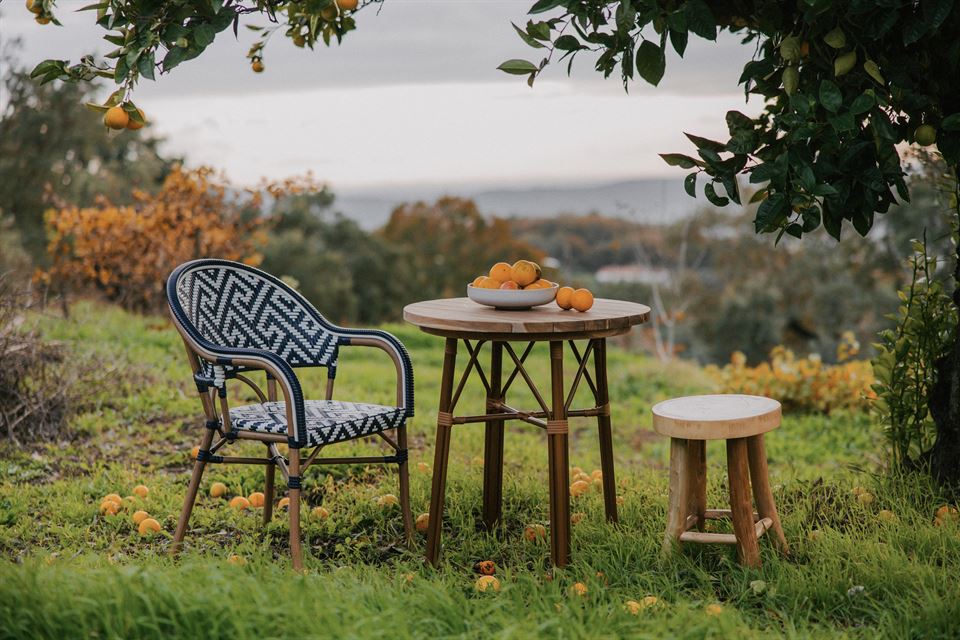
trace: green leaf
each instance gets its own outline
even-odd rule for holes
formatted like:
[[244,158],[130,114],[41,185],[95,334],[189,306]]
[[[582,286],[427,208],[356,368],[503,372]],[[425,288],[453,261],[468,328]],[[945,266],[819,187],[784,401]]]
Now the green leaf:
[[786,197],[783,193],[775,193],[763,201],[758,208],[754,224],[756,233],[765,232],[771,232],[781,227],[781,223],[787,212],[789,207]]
[[702,165],[703,164],[693,158],[683,154],[673,153],[666,154],[659,154],[662,159],[669,165],[687,169]]
[[88,108],[92,110],[100,113],[104,113],[110,109],[110,106],[102,105],[92,102],[88,102],[84,104]]
[[687,175],[684,180],[684,189],[688,195],[692,197],[696,197],[696,185],[698,174],[698,172],[694,172]]
[[824,36],[824,42],[831,47],[835,49],[843,49],[846,45],[846,36],[840,27],[836,27]]
[[138,70],[141,76],[150,80],[155,80],[154,70],[155,64],[154,52],[150,50],[140,57],[138,64]]
[[688,0],[683,6],[687,21],[689,31],[709,40],[716,40],[717,34],[717,29],[716,20],[708,4],[703,0]]
[[885,79],[881,74],[878,65],[873,60],[867,59],[863,65],[864,71],[872,78],[881,85],[885,85]]
[[875,105],[875,99],[873,95],[865,92],[855,98],[850,107],[850,112],[855,115],[859,115],[868,111]]
[[799,74],[798,69],[794,66],[789,66],[783,70],[782,80],[785,93],[789,96],[793,96],[799,86]]
[[212,43],[214,40],[216,33],[215,29],[210,24],[201,24],[193,29],[193,39],[199,47],[205,47]]
[[517,25],[511,23],[517,33],[524,42],[529,46],[535,48],[545,48],[545,45],[539,42],[517,26]]
[[636,54],[636,64],[637,70],[642,78],[654,86],[658,85],[664,74],[665,70],[665,58],[663,50],[657,45],[650,41],[646,40],[640,44]]
[[512,59],[506,61],[496,68],[500,70],[513,75],[524,75],[538,71],[538,67],[531,62],[520,59]]
[[842,94],[839,88],[836,84],[829,80],[824,79],[821,82],[819,90],[819,98],[820,102],[826,110],[836,113],[843,101]]
[[682,58],[688,43],[688,32],[685,30],[679,30],[671,28],[669,32],[669,37],[672,45],[677,54]]
[[584,48],[578,39],[572,35],[566,34],[561,36],[554,42],[554,46],[558,49],[566,51],[575,51]]
[[790,36],[782,40],[779,49],[781,57],[788,62],[795,62],[800,60],[801,56],[801,43],[799,38],[795,36]]
[[960,113],[955,113],[943,119],[941,123],[941,128],[945,131],[956,131],[960,130]]
[[683,134],[699,149],[707,149],[718,153],[726,151],[726,145],[722,143],[688,133]]
[[538,0],[530,9],[527,13],[532,14],[542,13],[564,4],[564,0]]
[[857,60],[857,55],[855,50],[852,50],[837,57],[834,63],[834,73],[836,77],[840,77],[850,72],[855,67]]
[[723,207],[729,204],[729,199],[718,195],[715,190],[714,184],[712,182],[708,182],[705,186],[704,190],[707,200],[712,204],[718,207]]

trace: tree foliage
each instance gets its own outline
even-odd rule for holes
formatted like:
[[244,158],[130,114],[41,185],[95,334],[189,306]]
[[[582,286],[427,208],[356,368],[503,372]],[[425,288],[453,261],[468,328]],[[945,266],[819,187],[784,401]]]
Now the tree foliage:
[[530,21],[519,33],[526,43],[547,53],[538,64],[513,59],[500,66],[506,72],[526,75],[531,84],[555,58],[568,61],[568,72],[578,54],[596,53],[595,68],[606,76],[618,73],[626,88],[637,76],[656,86],[663,76],[670,51],[682,57],[691,35],[714,41],[720,30],[729,30],[755,46],[753,58],[746,63],[739,81],[748,97],[759,97],[764,109],[754,118],[733,110],[725,115],[730,138],[716,141],[686,133],[697,155],[674,153],[661,155],[668,164],[692,171],[684,181],[687,192],[694,196],[703,177],[702,194],[715,206],[741,202],[738,175],[762,187],[753,197],[759,205],[754,222],[756,231],[801,237],[822,225],[838,240],[846,220],[863,236],[871,230],[875,216],[909,195],[897,146],[905,142],[936,143],[950,167],[960,165],[960,38],[960,8],[951,0],[898,1],[828,0],[726,0],[708,3],[703,0],[539,0],[529,10],[534,17],[555,10],[559,16]]
[[256,264],[262,259],[255,248],[264,242],[260,191],[249,191],[240,199],[223,178],[207,168],[189,171],[176,168],[166,179],[160,192],[154,195],[136,191],[133,205],[117,206],[104,199],[93,207],[70,207],[50,211],[47,216],[51,267],[37,276],[45,285],[96,291],[130,309],[158,311],[165,305],[164,284],[167,276],[179,264],[190,259],[213,256]]
[[128,204],[134,189],[153,191],[158,188],[171,167],[172,162],[159,156],[158,141],[145,130],[125,132],[111,136],[100,124],[77,109],[77,105],[91,96],[97,85],[81,86],[59,83],[41,86],[33,82],[10,51],[1,59],[3,108],[0,112],[0,218],[13,218],[14,229],[36,261],[42,260],[45,248],[43,212],[47,207],[92,206],[97,195],[103,195],[116,204]]
[[[105,111],[111,106],[122,105],[131,117],[137,118],[137,108],[130,99],[132,90],[141,79],[151,80],[202,54],[222,32],[231,30],[236,37],[242,19],[250,14],[264,18],[271,24],[267,26],[245,23],[246,27],[258,33],[260,37],[247,53],[255,71],[260,71],[266,43],[278,32],[290,38],[296,46],[314,48],[320,41],[329,46],[332,41],[340,42],[345,35],[356,27],[354,13],[365,6],[382,0],[330,0],[113,0],[99,0],[79,10],[95,12],[96,24],[106,31],[103,39],[111,49],[102,59],[89,55],[72,64],[69,60],[49,59],[38,64],[30,75],[43,83],[55,80],[90,81],[100,77],[109,79],[120,87],[102,104],[88,103],[92,109]],[[38,22],[57,24],[55,0],[29,0],[28,9],[36,13]]]
[[419,299],[464,295],[466,284],[479,275],[487,273],[492,265],[500,261],[512,262],[519,259],[543,260],[543,253],[529,244],[513,236],[510,222],[500,218],[485,218],[472,200],[454,197],[442,197],[432,204],[421,202],[402,205],[396,208],[381,233],[383,238],[392,245],[406,248],[413,268],[413,282]]

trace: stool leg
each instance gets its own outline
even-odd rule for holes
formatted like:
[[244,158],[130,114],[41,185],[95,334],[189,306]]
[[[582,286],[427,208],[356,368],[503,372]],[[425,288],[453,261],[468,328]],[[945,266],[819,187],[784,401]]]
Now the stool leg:
[[453,389],[457,348],[457,339],[447,338],[445,342],[444,362],[442,371],[436,446],[435,452],[427,540],[426,561],[435,566],[439,562],[440,540],[442,526],[445,488],[452,426],[449,421]]
[[697,529],[703,531],[705,527],[706,497],[706,441],[700,440],[689,440],[687,446],[687,472],[689,480],[688,489],[688,514],[697,517]]
[[[486,530],[492,530],[501,518],[503,471],[504,421],[486,421],[485,428],[483,506],[483,521]],[[488,401],[501,401],[502,353],[503,344],[499,342],[492,342],[491,349],[490,386],[486,409],[488,413],[493,411]]]
[[596,406],[605,408],[605,412],[597,416],[600,450],[603,492],[606,520],[614,523],[618,522],[617,503],[611,421],[609,410],[609,394],[607,378],[606,342],[604,338],[596,339],[593,353],[596,382]]
[[782,553],[789,554],[789,547],[785,537],[769,482],[767,461],[763,433],[748,438],[748,451],[751,482],[759,516],[763,518],[770,518],[772,522],[771,529],[773,533],[774,543]]
[[671,553],[675,545],[679,545],[679,537],[686,529],[686,523],[688,514],[690,477],[687,471],[689,440],[677,438],[671,438],[670,451],[669,495],[667,519],[667,526],[662,547],[662,553],[665,557]]
[[759,567],[761,563],[753,516],[748,461],[748,447],[746,438],[727,439],[728,472],[731,510],[734,531],[737,541],[738,554],[743,565],[750,567]]
[[554,423],[563,423],[562,429],[552,433],[548,424],[548,462],[550,481],[550,519],[551,559],[554,567],[564,567],[570,562],[570,512],[568,434],[566,426],[565,391],[563,384],[563,341],[550,341],[550,350],[552,402],[551,418]]

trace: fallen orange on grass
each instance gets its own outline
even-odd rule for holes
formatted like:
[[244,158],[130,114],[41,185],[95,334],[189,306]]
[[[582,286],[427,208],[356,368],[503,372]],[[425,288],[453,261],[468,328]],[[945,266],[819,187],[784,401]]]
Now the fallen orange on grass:
[[261,492],[252,492],[248,497],[249,502],[251,507],[258,508],[263,507],[265,502],[265,495]]
[[144,485],[140,484],[133,488],[133,494],[143,499],[147,498],[149,491],[148,487]]
[[151,535],[154,533],[158,533],[161,531],[161,527],[158,521],[152,518],[145,518],[138,524],[138,533],[142,536]]
[[378,506],[386,508],[392,506],[397,505],[399,501],[395,495],[391,494],[385,494],[385,495],[378,497],[376,501]]
[[570,591],[571,595],[575,595],[581,597],[585,597],[588,593],[588,588],[584,583],[580,582],[576,582],[571,586]]
[[426,532],[429,526],[429,513],[422,513],[416,518],[415,525],[416,530],[420,532]]
[[250,501],[246,498],[242,496],[236,496],[229,502],[229,506],[239,511],[247,510],[250,506]]
[[570,495],[574,497],[578,497],[585,494],[589,491],[591,485],[587,481],[581,480],[573,482],[570,486]]
[[528,542],[533,542],[539,539],[545,538],[547,532],[543,524],[533,524],[525,527],[523,536]]
[[133,514],[132,519],[135,524],[139,525],[141,522],[150,517],[148,512],[143,510],[138,510]]
[[709,604],[705,609],[705,613],[709,616],[716,617],[722,614],[723,610],[722,606],[718,604]]
[[492,576],[496,571],[496,567],[495,563],[491,560],[483,560],[475,564],[474,569],[476,572],[486,576]]
[[100,505],[99,510],[102,515],[116,515],[120,509],[119,503],[109,500],[104,500]]
[[244,557],[234,554],[229,557],[228,562],[229,564],[237,566],[244,566],[247,564],[247,560]]
[[279,500],[278,505],[278,509],[288,509],[289,507],[290,501],[289,497],[284,497]]
[[118,506],[122,505],[122,499],[120,495],[115,493],[111,493],[103,497],[103,501],[110,501],[115,502]]
[[314,508],[311,512],[311,516],[317,519],[324,520],[329,517],[329,512],[325,507],[319,506]]
[[488,589],[496,592],[500,590],[500,582],[496,577],[489,575],[482,575],[475,581],[475,589],[480,592],[486,592]]
[[210,495],[215,498],[219,498],[224,496],[227,492],[227,488],[225,484],[221,482],[214,482],[210,488]]
[[430,465],[424,462],[418,462],[417,467],[418,471],[422,473],[428,473],[432,470],[431,469]]

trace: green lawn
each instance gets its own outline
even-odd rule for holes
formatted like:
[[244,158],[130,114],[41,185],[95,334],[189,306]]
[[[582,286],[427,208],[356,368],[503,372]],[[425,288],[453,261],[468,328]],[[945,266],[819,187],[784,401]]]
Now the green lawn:
[[[423,537],[412,550],[404,547],[399,509],[377,507],[376,496],[397,492],[395,471],[362,466],[312,468],[306,479],[304,514],[321,503],[332,513],[325,521],[306,518],[306,574],[291,571],[283,513],[263,528],[257,510],[237,513],[205,492],[213,481],[226,482],[231,496],[262,490],[262,468],[217,465],[208,470],[182,557],[172,561],[166,554],[189,474],[188,452],[203,432],[198,403],[179,340],[164,318],[133,316],[107,306],[77,304],[71,319],[41,318],[46,334],[100,359],[100,379],[91,389],[92,407],[74,420],[72,437],[0,451],[0,638],[399,637],[731,637],[808,636],[954,638],[960,634],[960,525],[933,526],[933,513],[946,499],[920,479],[876,476],[884,455],[878,429],[866,415],[787,416],[781,429],[767,436],[771,475],[793,556],[782,559],[762,540],[763,569],[740,568],[730,547],[697,547],[665,561],[658,558],[666,506],[666,441],[650,431],[649,406],[662,398],[710,389],[701,370],[685,364],[668,365],[614,348],[609,356],[621,525],[605,524],[601,495],[595,491],[573,501],[572,510],[586,515],[573,529],[573,563],[548,579],[549,546],[545,541],[527,542],[521,535],[526,524],[547,524],[546,442],[540,430],[510,426],[506,440],[504,526],[491,534],[478,531],[484,429],[478,425],[455,427],[445,515],[443,564],[436,571],[422,565]],[[417,414],[412,423],[412,493],[416,515],[428,509],[430,474],[417,463],[431,464],[442,341],[399,325],[390,328],[411,350],[417,378]],[[337,398],[390,402],[393,396],[393,364],[378,350],[345,350],[337,379]],[[111,491],[126,496],[141,482],[151,491],[139,505],[161,522],[163,534],[141,539],[127,511],[113,517],[98,514],[100,498]],[[594,427],[585,420],[573,422],[571,463],[588,471],[600,466]],[[725,480],[722,446],[714,442],[708,450],[710,503],[723,505]],[[475,591],[473,563],[493,559],[503,588],[498,593]],[[624,611],[624,602],[654,595],[659,603],[635,616]],[[460,410],[482,409],[482,395],[475,388],[465,393]],[[340,445],[341,453],[373,453],[376,442]],[[324,373],[316,371],[305,380],[308,391],[319,398]],[[859,504],[851,491],[863,485],[876,497],[870,505]],[[575,581],[588,585],[585,598],[569,594]],[[883,508],[898,515],[894,523],[876,517]],[[544,380],[543,352],[532,369]],[[720,616],[707,615],[707,605],[722,604]],[[242,566],[227,562],[234,553],[248,561]],[[510,402],[527,404],[518,392]]]

